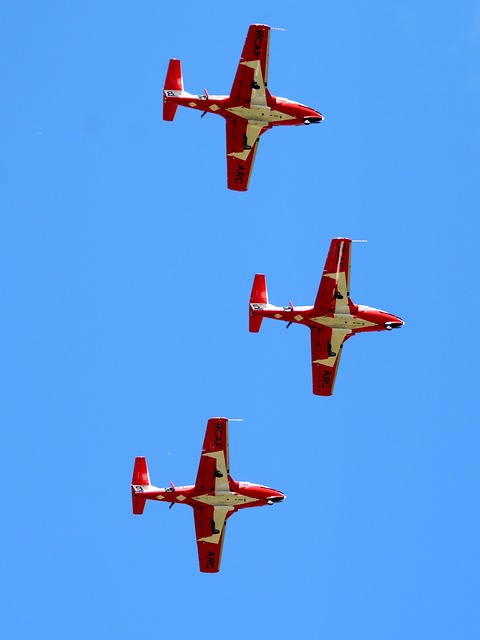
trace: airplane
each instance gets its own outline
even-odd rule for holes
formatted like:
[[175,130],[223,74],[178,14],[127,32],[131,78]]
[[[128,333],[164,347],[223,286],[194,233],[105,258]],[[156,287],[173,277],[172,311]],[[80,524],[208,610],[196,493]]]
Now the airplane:
[[227,518],[242,508],[270,505],[285,500],[285,495],[278,491],[262,485],[245,482],[237,482],[230,477],[229,464],[228,418],[215,417],[208,420],[202,451],[195,484],[188,486],[171,486],[167,488],[159,488],[151,485],[147,463],[145,457],[136,457],[131,485],[133,514],[142,514],[147,500],[157,500],[171,503],[169,509],[175,504],[184,504],[193,507],[200,572],[213,573],[219,572]]
[[270,32],[270,26],[259,24],[253,24],[249,28],[238,67],[229,96],[221,95],[209,95],[207,91],[201,95],[190,94],[184,90],[181,62],[177,59],[170,59],[164,86],[163,120],[172,121],[179,105],[202,111],[202,116],[208,113],[214,113],[226,118],[227,185],[230,190],[247,191],[260,135],[274,126],[283,125],[308,125],[321,122],[324,118],[319,112],[304,105],[284,98],[272,96],[267,87]]
[[353,335],[362,332],[389,330],[400,328],[404,323],[399,317],[367,306],[354,304],[350,298],[350,261],[352,240],[345,238],[335,238],[331,242],[314,306],[295,306],[290,301],[289,306],[279,307],[269,304],[265,274],[255,274],[249,305],[249,331],[258,334],[264,317],[287,321],[287,329],[292,323],[303,324],[311,329],[311,351],[313,386],[313,394],[321,396],[332,396],[336,375],[344,342]]

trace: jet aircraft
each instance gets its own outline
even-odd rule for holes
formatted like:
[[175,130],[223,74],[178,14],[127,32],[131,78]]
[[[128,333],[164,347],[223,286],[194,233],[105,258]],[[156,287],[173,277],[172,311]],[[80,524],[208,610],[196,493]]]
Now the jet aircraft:
[[319,112],[304,105],[284,98],[272,96],[267,88],[270,30],[269,25],[255,24],[249,27],[241,57],[229,96],[221,95],[209,95],[207,91],[202,95],[195,95],[184,91],[181,63],[179,59],[170,59],[164,87],[163,119],[172,122],[179,105],[202,111],[203,115],[207,113],[215,113],[226,119],[227,182],[229,190],[247,191],[260,135],[275,125],[307,125],[321,122],[324,118]]
[[290,302],[289,306],[279,307],[269,304],[265,274],[255,274],[249,305],[249,330],[254,333],[259,332],[264,317],[282,320],[288,323],[287,328],[293,323],[306,325],[311,331],[311,352],[313,383],[313,394],[323,396],[332,396],[338,366],[344,342],[353,335],[362,332],[388,330],[399,328],[405,324],[399,317],[367,306],[354,304],[350,298],[350,272],[351,240],[346,238],[335,238],[331,242],[324,269],[314,306],[295,306]]
[[214,573],[219,571],[226,523],[227,519],[240,509],[274,504],[286,498],[283,493],[262,485],[245,482],[237,482],[230,477],[229,464],[228,418],[215,417],[208,420],[195,486],[174,486],[172,482],[169,488],[159,488],[151,485],[146,459],[138,456],[135,461],[131,487],[133,514],[142,514],[147,500],[156,500],[170,503],[170,509],[175,503],[193,506],[200,572]]

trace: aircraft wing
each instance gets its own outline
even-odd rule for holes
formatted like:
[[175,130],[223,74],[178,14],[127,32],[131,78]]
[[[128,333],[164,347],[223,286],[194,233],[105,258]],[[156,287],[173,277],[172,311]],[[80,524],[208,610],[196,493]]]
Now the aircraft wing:
[[214,573],[219,571],[220,567],[227,518],[234,512],[233,507],[224,507],[208,505],[203,505],[194,507],[194,515],[198,554],[200,571],[205,572]]
[[229,486],[228,480],[229,468],[228,424],[228,419],[224,418],[212,418],[208,420],[195,486],[195,487],[207,493],[215,491],[229,491]]
[[341,313],[343,308],[348,313],[348,301],[350,290],[350,270],[351,240],[346,238],[334,238],[331,242],[320,284],[314,306],[314,310],[319,312],[318,315],[327,315],[334,312]]
[[228,188],[237,191],[247,191],[258,144],[259,136],[267,130],[268,126],[263,126],[256,122],[252,122],[240,117],[230,117],[226,119],[226,141],[227,163],[227,178]]
[[266,97],[265,93],[268,80],[268,68],[270,33],[270,26],[254,24],[250,26],[247,35],[240,60],[229,97],[240,106],[250,106],[251,101],[260,104],[266,104]]
[[334,387],[336,375],[342,351],[344,341],[352,335],[351,331],[345,330],[332,329],[328,327],[311,328],[311,346],[312,368],[313,394],[323,396],[328,396],[332,395]]

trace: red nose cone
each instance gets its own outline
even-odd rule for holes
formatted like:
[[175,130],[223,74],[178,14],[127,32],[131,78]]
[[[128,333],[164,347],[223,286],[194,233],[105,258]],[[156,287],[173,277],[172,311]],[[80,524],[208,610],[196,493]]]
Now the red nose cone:
[[312,109],[308,108],[304,110],[303,117],[303,121],[306,125],[318,123],[324,120],[324,118],[322,114]]
[[273,501],[271,502],[279,502],[285,499],[286,496],[282,493],[278,491],[274,490],[271,490],[269,498]]

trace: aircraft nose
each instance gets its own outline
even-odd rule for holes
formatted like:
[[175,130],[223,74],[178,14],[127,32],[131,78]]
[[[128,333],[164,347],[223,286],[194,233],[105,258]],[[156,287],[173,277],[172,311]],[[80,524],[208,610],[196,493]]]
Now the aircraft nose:
[[324,119],[323,115],[315,111],[312,115],[304,116],[303,120],[305,125],[316,124],[314,123],[319,123],[324,120]]
[[267,504],[271,505],[277,502],[279,502],[283,501],[286,497],[285,495],[278,491],[276,491],[274,495],[269,496],[269,498],[267,498]]
[[385,322],[385,329],[389,331],[393,329],[400,328],[404,325],[404,322],[399,318],[394,316],[392,320],[387,322]]

